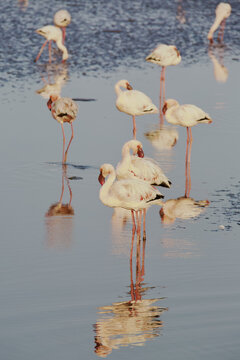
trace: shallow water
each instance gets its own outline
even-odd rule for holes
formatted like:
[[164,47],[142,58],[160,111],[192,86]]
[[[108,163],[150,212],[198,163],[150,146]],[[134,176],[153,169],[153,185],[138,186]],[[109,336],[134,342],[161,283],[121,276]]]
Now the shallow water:
[[[237,17],[240,2],[232,1],[232,13],[227,22],[224,37],[224,45],[216,45],[209,49],[205,36],[213,20],[216,1],[208,1],[208,8],[199,1],[165,1],[162,5],[155,1],[110,2],[98,1],[88,2],[66,1],[61,3],[44,1],[31,3],[4,1],[1,24],[4,29],[0,62],[2,86],[0,90],[2,101],[0,178],[2,209],[1,216],[0,268],[1,276],[0,339],[2,359],[90,359],[106,356],[113,359],[138,358],[156,359],[159,355],[167,359],[238,359],[240,350],[239,337],[240,303],[239,278],[240,226],[239,210],[240,190],[238,152],[240,126],[238,121],[239,25]],[[210,201],[195,218],[177,219],[169,225],[162,223],[157,205],[147,210],[146,241],[134,242],[133,263],[129,262],[132,239],[131,219],[128,213],[104,207],[98,196],[100,186],[97,180],[100,164],[107,162],[116,165],[120,158],[122,145],[132,137],[132,122],[128,116],[115,110],[114,84],[121,78],[127,78],[133,86],[149,95],[155,104],[159,103],[160,68],[144,62],[145,57],[158,42],[176,43],[182,55],[182,63],[166,70],[166,97],[176,98],[180,103],[193,103],[207,111],[213,119],[211,126],[204,124],[194,128],[191,164],[191,199]],[[145,154],[156,159],[172,181],[171,189],[161,188],[166,201],[183,197],[185,190],[185,169],[186,129],[167,126],[165,131],[179,138],[174,148],[162,143],[158,115],[137,117],[137,137],[143,144]],[[52,118],[46,105],[46,98],[38,93],[48,83],[57,83],[63,96],[96,100],[79,103],[79,115],[74,124],[75,137],[70,149],[67,166],[61,166],[62,136],[60,126]],[[64,66],[57,52],[55,64],[47,65],[47,51],[43,53],[37,65],[32,62],[43,40],[33,30],[51,22],[53,13],[64,5],[72,13],[73,19],[67,31],[66,43],[71,57]],[[63,206],[60,210],[58,204],[63,190]],[[142,300],[136,303],[130,301],[134,297]]]

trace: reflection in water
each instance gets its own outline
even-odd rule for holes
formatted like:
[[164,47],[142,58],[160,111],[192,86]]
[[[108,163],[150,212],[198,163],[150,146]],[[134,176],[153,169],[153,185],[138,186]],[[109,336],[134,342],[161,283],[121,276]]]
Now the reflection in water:
[[182,4],[182,0],[178,0],[177,5],[177,13],[176,18],[180,23],[181,24],[185,24],[186,22],[186,15],[185,17],[186,11],[183,9]]
[[169,150],[173,148],[176,144],[178,140],[179,137],[178,132],[175,127],[165,126],[160,126],[160,127],[150,131],[144,134],[146,138],[150,141],[155,149],[160,150]]
[[[210,46],[208,50],[208,54],[210,58],[212,61],[214,68],[214,76],[217,82],[225,83],[227,81],[228,77],[228,70],[223,64],[224,47],[220,46],[215,46],[213,49],[213,46]],[[217,58],[214,54],[214,51],[216,50],[219,60]]]
[[45,68],[47,76],[47,81],[44,76],[44,75],[41,76],[43,83],[44,81],[44,86],[40,89],[35,91],[37,92],[36,93],[40,95],[45,99],[49,99],[51,95],[60,97],[62,88],[65,84],[69,78],[68,75],[68,69],[67,64],[47,64]]
[[[72,235],[74,208],[71,206],[72,198],[72,192],[67,175],[67,165],[62,165],[62,189],[60,198],[58,202],[51,205],[45,215],[45,220],[47,236],[47,243],[48,247],[53,247],[60,246],[69,247],[71,243]],[[69,202],[64,204],[63,202],[63,198],[65,187],[65,181],[69,191]]]
[[149,287],[143,287],[143,282],[145,273],[144,264],[145,256],[146,236],[141,242],[141,236],[137,235],[136,256],[136,275],[134,283],[132,266],[133,248],[135,230],[133,227],[132,236],[132,241],[130,257],[130,290],[131,300],[127,301],[113,303],[112,305],[100,307],[99,312],[100,317],[94,326],[95,332],[95,353],[100,357],[106,357],[111,353],[113,349],[118,349],[123,346],[127,346],[131,345],[138,346],[143,346],[145,342],[153,339],[160,335],[160,330],[163,326],[163,323],[160,319],[160,315],[168,308],[159,307],[153,304],[162,299],[159,298],[149,299],[142,299],[142,296],[145,295]]
[[198,201],[192,198],[183,196],[176,199],[170,199],[165,202],[160,211],[160,213],[161,219],[164,224],[170,224],[174,222],[177,218],[180,219],[184,219],[182,220],[193,218],[199,216],[205,208],[209,205],[209,201],[207,200],[202,200]]

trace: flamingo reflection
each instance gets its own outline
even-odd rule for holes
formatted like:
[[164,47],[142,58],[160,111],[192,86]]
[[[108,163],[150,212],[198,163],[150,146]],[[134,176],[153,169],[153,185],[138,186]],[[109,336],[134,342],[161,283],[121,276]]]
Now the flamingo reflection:
[[210,48],[209,46],[208,54],[213,64],[214,68],[214,76],[217,82],[224,83],[227,81],[228,77],[228,70],[223,64],[223,53],[224,49],[221,47],[215,47],[214,50],[218,50],[219,60],[217,58],[214,54],[212,46]]
[[133,263],[133,250],[135,231],[133,226],[132,233],[132,240],[130,256],[130,293],[131,299],[127,301],[113,303],[112,305],[100,307],[99,312],[100,317],[94,326],[95,332],[95,353],[100,357],[106,357],[114,350],[127,346],[143,346],[146,342],[160,336],[160,330],[163,326],[163,322],[160,318],[161,314],[168,309],[164,307],[160,307],[154,304],[162,298],[143,299],[149,288],[143,283],[145,272],[144,262],[145,260],[145,254],[146,238],[141,239],[140,235],[137,236],[136,252],[136,272],[134,280]]
[[[47,243],[49,247],[54,247],[59,245],[63,245],[66,247],[70,245],[71,241],[71,237],[72,231],[74,210],[71,204],[72,202],[72,192],[67,174],[67,165],[62,165],[62,188],[60,198],[58,202],[51,205],[45,215],[45,220],[47,232]],[[68,203],[63,203],[63,199],[65,187],[66,182],[69,193],[69,199]]]
[[65,85],[69,78],[67,64],[47,64],[46,67],[47,81],[42,73],[41,78],[44,84],[44,86],[36,91],[37,94],[41,95],[44,99],[49,99],[51,95],[52,96],[59,97],[61,96],[62,87]]

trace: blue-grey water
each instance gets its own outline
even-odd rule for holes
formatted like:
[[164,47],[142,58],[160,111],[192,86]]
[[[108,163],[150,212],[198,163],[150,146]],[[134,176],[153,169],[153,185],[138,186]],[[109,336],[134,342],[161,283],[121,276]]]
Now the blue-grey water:
[[[213,21],[217,1],[156,1],[45,1],[5,0],[1,5],[0,91],[1,97],[0,187],[1,191],[0,294],[0,353],[3,360],[92,359],[106,357],[110,359],[155,359],[161,357],[168,359],[239,359],[240,303],[240,240],[240,172],[238,159],[240,129],[238,103],[239,99],[239,1],[231,1],[232,13],[226,23],[223,43],[209,47],[206,36]],[[145,57],[160,42],[177,45],[183,58],[180,65],[166,69],[166,95],[183,103],[195,104],[210,114],[214,122],[210,125],[203,124],[193,128],[193,140],[191,162],[191,199],[208,200],[209,204],[196,216],[188,219],[174,218],[168,225],[161,220],[158,205],[147,210],[146,241],[134,242],[132,265],[130,259],[132,236],[131,218],[128,213],[105,207],[99,200],[100,185],[97,180],[101,164],[108,162],[115,166],[120,159],[122,145],[132,137],[132,123],[129,116],[118,111],[115,106],[114,84],[124,77],[136,88],[148,94],[155,104],[159,104],[160,67],[145,62]],[[156,159],[172,181],[171,189],[161,189],[166,201],[183,197],[185,192],[185,169],[186,129],[167,126],[166,132],[178,137],[175,147],[167,146],[162,139],[158,114],[137,117],[137,138],[142,141],[145,155]],[[79,102],[79,113],[74,125],[75,136],[69,152],[67,167],[61,167],[62,136],[60,125],[53,119],[46,105],[46,85],[55,84],[62,96],[96,100]],[[53,64],[48,64],[48,50],[44,51],[37,64],[33,62],[44,39],[33,31],[43,25],[52,24],[54,12],[62,8],[68,9],[73,19],[67,30],[66,43],[70,56],[66,64],[61,64],[61,53],[55,51]],[[63,189],[63,207],[58,209]],[[70,135],[70,127],[66,125],[66,134]],[[134,297],[139,300],[135,303],[131,301]]]

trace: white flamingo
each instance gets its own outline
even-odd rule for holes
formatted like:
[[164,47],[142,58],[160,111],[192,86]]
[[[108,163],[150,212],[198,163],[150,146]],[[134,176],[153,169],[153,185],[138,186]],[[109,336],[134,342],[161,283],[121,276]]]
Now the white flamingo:
[[[62,163],[66,163],[67,159],[67,155],[69,148],[74,136],[73,126],[72,123],[76,118],[78,110],[78,107],[75,101],[69,98],[65,97],[59,98],[52,96],[50,96],[50,98],[47,104],[48,107],[51,111],[53,118],[58,121],[61,125],[63,136],[63,150]],[[63,125],[66,122],[70,123],[72,132],[70,140],[66,150],[65,152],[65,135]]]
[[[123,145],[122,150],[122,159],[117,166],[116,170],[117,178],[120,179],[126,179],[130,178],[143,180],[152,185],[162,186],[170,188],[171,183],[165,175],[160,167],[156,161],[150,158],[143,158],[144,154],[142,144],[139,140],[130,140]],[[134,151],[132,156],[130,150]],[[136,154],[139,156],[134,156]]]
[[160,80],[160,107],[161,109],[162,97],[162,93],[163,95],[163,101],[165,101],[165,68],[168,66],[175,65],[179,64],[181,60],[181,56],[179,51],[176,46],[172,45],[160,44],[146,57],[146,61],[159,65],[162,67]]
[[200,123],[208,123],[208,124],[212,123],[212,119],[208,114],[198,107],[194,105],[190,104],[180,105],[176,100],[172,99],[168,99],[164,104],[163,108],[163,112],[165,115],[167,121],[172,124],[181,126],[186,127],[187,131],[187,142],[185,162],[185,170],[186,182],[187,194],[189,194],[191,189],[190,170],[190,162],[192,142],[192,132],[191,127],[196,125]]
[[37,62],[44,48],[49,41],[49,62],[51,62],[51,41],[57,42],[56,43],[57,47],[62,51],[62,61],[64,61],[68,59],[68,53],[67,48],[63,45],[62,40],[62,32],[58,27],[50,25],[48,25],[43,27],[36,30],[36,32],[46,38],[46,40],[42,46],[35,60],[33,61]]
[[214,22],[209,31],[207,37],[211,44],[212,42],[213,44],[213,35],[214,33],[220,25],[220,29],[218,35],[218,41],[223,41],[223,37],[226,20],[230,15],[231,13],[231,4],[222,2],[218,4],[215,11],[216,16]]
[[[159,113],[157,107],[153,104],[151,99],[146,95],[138,90],[134,90],[127,80],[119,80],[115,85],[115,91],[117,95],[116,106],[118,110],[132,116],[133,120],[133,134],[136,139],[136,127],[135,116],[155,113]],[[128,91],[124,91],[120,88],[122,88],[126,89]]]
[[[125,209],[131,210],[132,214],[133,227],[133,231],[135,231],[135,226],[134,211],[136,214],[138,229],[138,233],[140,233],[140,227],[142,209],[146,215],[146,209],[154,204],[159,205],[163,205],[162,199],[164,196],[155,188],[146,182],[141,180],[134,179],[116,180],[116,173],[114,167],[110,164],[103,164],[100,169],[100,173],[98,179],[102,186],[100,190],[99,195],[100,199],[104,205],[111,207],[121,207]],[[106,183],[105,181],[105,177],[108,177]]]
[[63,37],[62,38],[62,39],[63,45],[65,40],[66,34],[66,27],[70,24],[71,20],[71,16],[69,12],[66,10],[62,9],[62,10],[57,11],[54,16],[54,23],[56,26],[61,28]]

